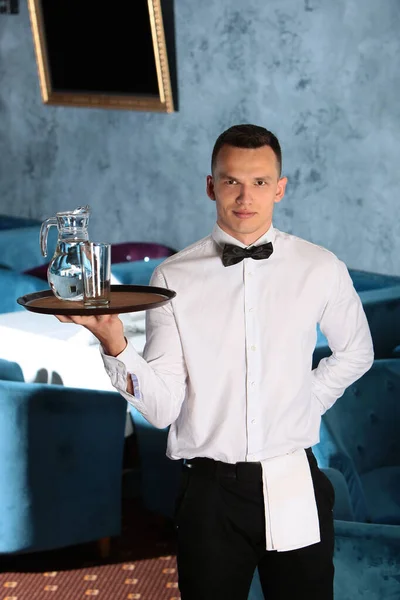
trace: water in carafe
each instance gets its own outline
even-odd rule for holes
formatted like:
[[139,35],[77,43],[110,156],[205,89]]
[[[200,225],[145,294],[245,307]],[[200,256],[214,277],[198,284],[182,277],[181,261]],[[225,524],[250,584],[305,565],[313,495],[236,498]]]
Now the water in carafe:
[[48,278],[49,284],[54,294],[59,298],[65,300],[83,300],[83,281],[81,271],[79,252],[77,246],[79,242],[67,240],[63,242],[59,242],[57,252],[48,269]]

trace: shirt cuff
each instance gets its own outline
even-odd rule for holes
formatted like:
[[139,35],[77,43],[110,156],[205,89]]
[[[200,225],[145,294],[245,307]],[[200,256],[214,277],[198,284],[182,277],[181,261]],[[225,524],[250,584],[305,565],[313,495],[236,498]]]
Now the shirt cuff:
[[129,396],[132,396],[126,391],[128,373],[131,378],[133,386],[133,396],[139,400],[142,400],[139,384],[138,376],[135,373],[136,367],[139,366],[141,360],[143,360],[133,346],[128,342],[126,347],[120,354],[115,357],[105,354],[101,344],[100,347],[100,351],[104,366],[113,386],[118,390]]

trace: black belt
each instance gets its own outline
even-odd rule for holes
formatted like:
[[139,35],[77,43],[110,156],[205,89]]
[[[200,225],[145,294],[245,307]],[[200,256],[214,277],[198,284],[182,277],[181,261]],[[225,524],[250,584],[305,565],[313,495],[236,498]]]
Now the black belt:
[[[193,473],[210,477],[223,477],[234,478],[240,480],[256,480],[260,481],[262,478],[262,471],[261,462],[238,462],[233,464],[202,457],[185,459],[182,467],[192,469]],[[313,455],[311,447],[304,450],[309,458]]]

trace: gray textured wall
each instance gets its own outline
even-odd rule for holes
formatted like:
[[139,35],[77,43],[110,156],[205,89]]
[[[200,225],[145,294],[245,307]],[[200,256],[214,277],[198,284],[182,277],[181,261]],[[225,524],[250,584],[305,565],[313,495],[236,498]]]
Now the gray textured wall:
[[223,129],[237,122],[253,122],[267,126],[280,137],[284,154],[284,170],[290,181],[286,198],[276,209],[275,226],[330,248],[352,267],[388,273],[400,273],[400,220],[398,216],[400,113],[400,78],[398,59],[400,52],[400,4],[398,0],[206,0],[175,0],[176,34],[180,111],[172,115],[57,107],[48,107],[41,104],[29,19],[25,2],[21,0],[21,13],[17,16],[0,16],[0,213],[43,218],[84,203],[92,204],[91,238],[113,241],[156,240],[180,248],[208,234],[214,220],[214,204],[207,199],[204,188],[213,141]]

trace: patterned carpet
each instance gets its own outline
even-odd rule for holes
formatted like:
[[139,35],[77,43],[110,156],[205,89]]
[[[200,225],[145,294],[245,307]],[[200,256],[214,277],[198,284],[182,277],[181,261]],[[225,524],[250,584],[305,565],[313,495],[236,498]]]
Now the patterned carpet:
[[171,523],[153,514],[146,512],[137,500],[124,500],[123,509],[123,531],[120,538],[112,540],[111,553],[107,559],[99,559],[96,545],[92,544],[50,552],[14,557],[0,557],[0,600],[86,600],[93,597],[99,600],[179,600],[174,543],[174,531]]

